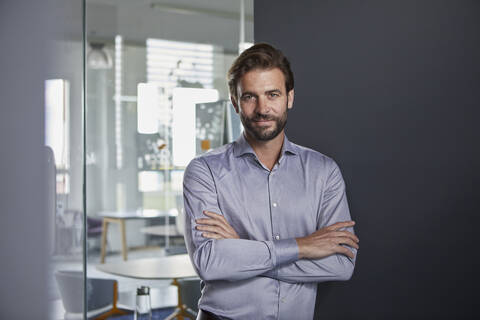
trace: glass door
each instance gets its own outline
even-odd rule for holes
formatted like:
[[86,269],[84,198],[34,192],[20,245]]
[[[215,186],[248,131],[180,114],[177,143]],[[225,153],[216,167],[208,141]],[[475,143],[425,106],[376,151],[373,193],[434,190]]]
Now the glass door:
[[[183,203],[182,190],[183,170],[193,157],[237,138],[241,131],[240,123],[229,102],[226,72],[238,53],[253,42],[253,0],[153,0],[131,1],[86,0],[86,143],[85,147],[86,171],[87,278],[102,278],[114,280],[118,286],[118,308],[131,314],[135,306],[135,293],[138,286],[148,286],[151,291],[153,312],[171,312],[178,302],[177,289],[171,286],[171,280],[130,278],[107,271],[119,264],[143,259],[165,257],[186,253],[183,237]],[[196,302],[190,306],[195,312]]]

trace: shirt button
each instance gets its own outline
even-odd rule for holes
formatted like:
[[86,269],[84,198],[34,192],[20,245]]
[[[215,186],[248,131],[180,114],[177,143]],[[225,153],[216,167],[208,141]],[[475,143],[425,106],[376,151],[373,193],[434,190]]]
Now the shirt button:
[[275,238],[276,240],[280,240],[280,236],[278,235],[276,235]]
[[277,203],[275,202],[271,205],[273,205],[273,207],[277,207]]

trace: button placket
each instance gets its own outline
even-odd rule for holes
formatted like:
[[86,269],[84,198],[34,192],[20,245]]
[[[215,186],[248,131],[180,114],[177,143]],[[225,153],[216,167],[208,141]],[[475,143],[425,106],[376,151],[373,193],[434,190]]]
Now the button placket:
[[274,187],[273,180],[273,175],[274,171],[271,171],[268,178],[269,188],[269,195],[270,205],[272,224],[272,235],[273,239],[277,241],[281,239],[280,234],[278,228],[277,220],[278,214],[277,209],[278,205],[273,187]]

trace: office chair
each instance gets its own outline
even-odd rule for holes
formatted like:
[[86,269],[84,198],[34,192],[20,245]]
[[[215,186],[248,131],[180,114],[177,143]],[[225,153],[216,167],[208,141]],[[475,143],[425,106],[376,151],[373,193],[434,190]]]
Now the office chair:
[[[118,290],[118,284],[116,280],[111,279],[91,278],[87,278],[87,314],[88,318],[94,317],[94,319],[101,320],[106,319],[113,315],[121,315],[128,313],[117,308]],[[61,296],[65,311],[65,319],[82,319],[83,315],[83,275],[82,271],[57,271],[55,275]]]

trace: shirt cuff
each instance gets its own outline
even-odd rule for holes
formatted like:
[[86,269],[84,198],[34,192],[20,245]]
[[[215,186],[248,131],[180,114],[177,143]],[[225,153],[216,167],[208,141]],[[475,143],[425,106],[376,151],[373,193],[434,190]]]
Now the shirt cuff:
[[281,265],[290,263],[299,260],[299,251],[298,247],[297,242],[294,238],[290,239],[284,239],[276,241],[273,241],[274,252],[276,257],[275,266],[276,267]]

